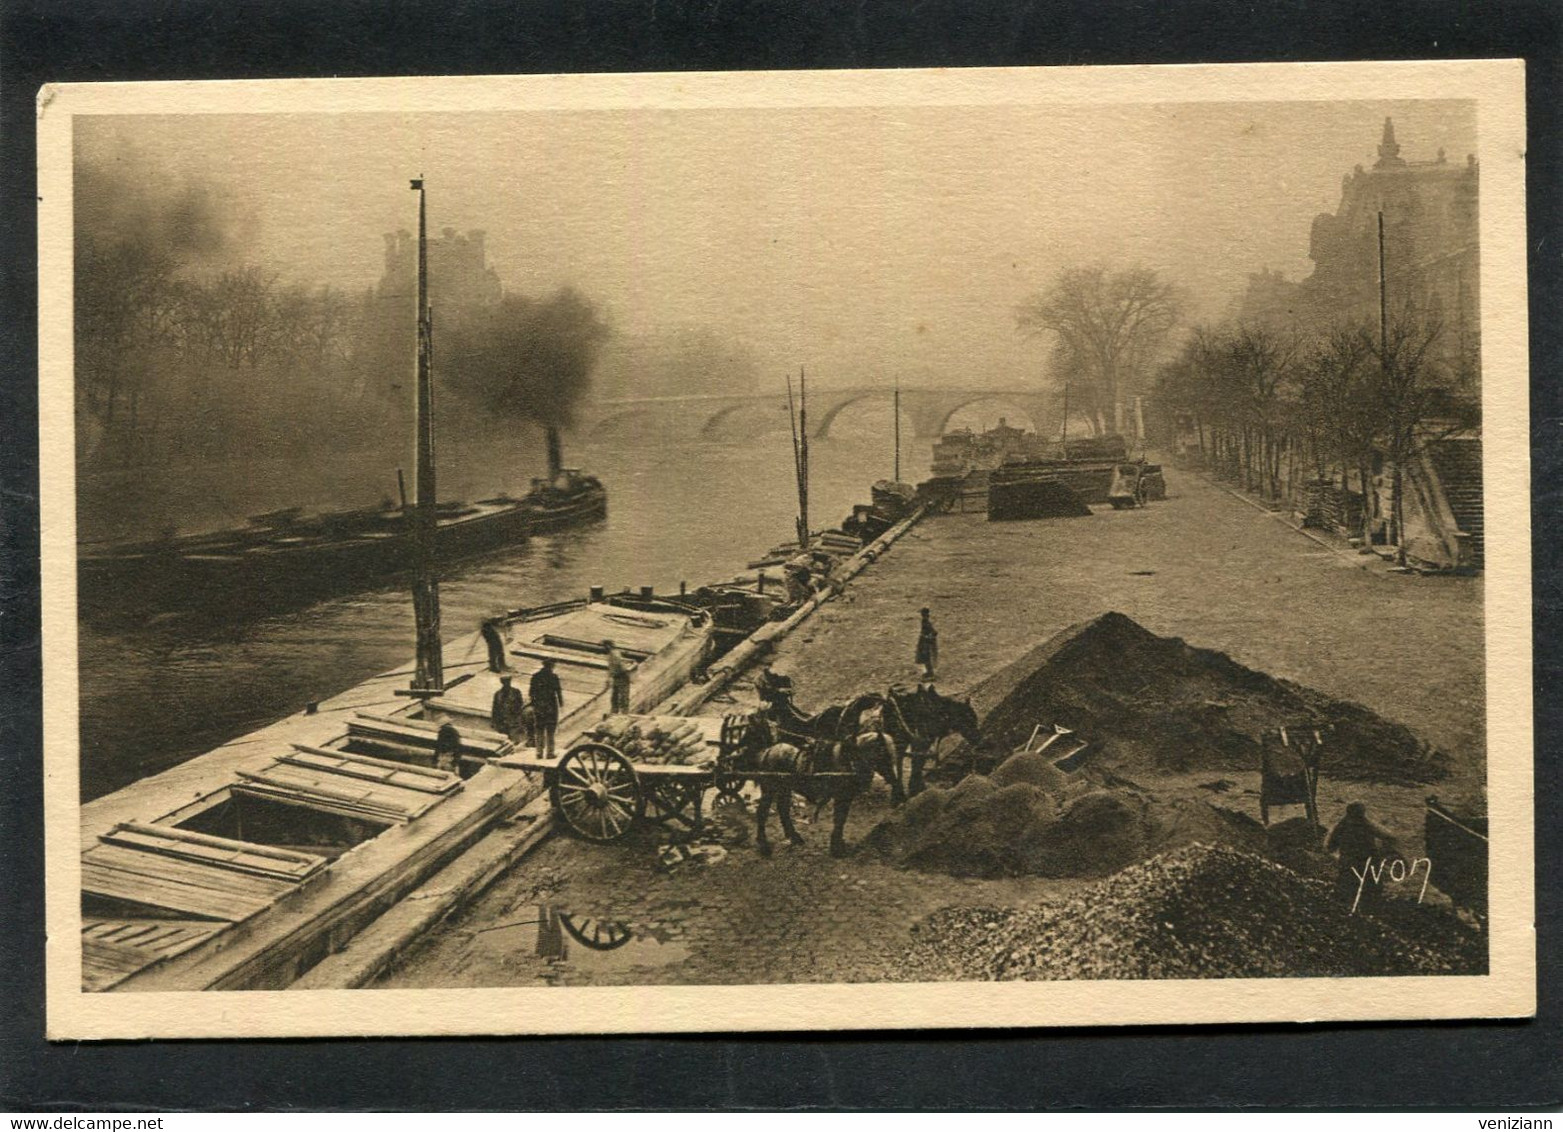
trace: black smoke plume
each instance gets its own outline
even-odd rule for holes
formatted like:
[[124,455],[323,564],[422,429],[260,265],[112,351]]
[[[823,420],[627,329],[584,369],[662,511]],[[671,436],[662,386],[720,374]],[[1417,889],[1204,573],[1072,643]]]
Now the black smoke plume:
[[572,287],[565,287],[542,299],[509,293],[491,307],[465,312],[448,325],[435,325],[435,368],[445,386],[472,404],[502,418],[567,428],[573,424],[576,407],[587,391],[600,351],[612,332],[595,304]]

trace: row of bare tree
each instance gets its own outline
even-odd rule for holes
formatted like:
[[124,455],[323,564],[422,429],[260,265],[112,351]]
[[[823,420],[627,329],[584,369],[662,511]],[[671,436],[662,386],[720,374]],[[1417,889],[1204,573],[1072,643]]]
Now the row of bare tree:
[[1379,328],[1343,324],[1314,337],[1244,324],[1195,328],[1176,357],[1160,368],[1154,399],[1164,409],[1182,415],[1194,432],[1199,449],[1215,470],[1274,500],[1307,479],[1319,484],[1339,480],[1341,491],[1348,491],[1353,473],[1364,501],[1361,535],[1370,539],[1377,493],[1372,490],[1372,471],[1379,460],[1389,464],[1391,499],[1387,537],[1397,547],[1403,543],[1405,470],[1430,440],[1473,422],[1471,404],[1452,394],[1452,379],[1439,360],[1440,326],[1406,309]]

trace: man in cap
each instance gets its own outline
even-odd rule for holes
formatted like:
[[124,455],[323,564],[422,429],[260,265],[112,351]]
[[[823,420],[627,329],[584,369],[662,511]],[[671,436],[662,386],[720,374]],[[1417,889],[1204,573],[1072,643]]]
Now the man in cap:
[[491,708],[491,725],[493,730],[507,736],[514,742],[519,741],[524,729],[524,698],[519,688],[513,687],[511,675],[507,673],[500,676],[500,686],[493,696]]
[[554,751],[555,732],[562,709],[563,699],[561,683],[554,670],[555,662],[552,657],[543,659],[541,668],[532,676],[529,686],[534,723],[534,745],[540,757],[551,757]]

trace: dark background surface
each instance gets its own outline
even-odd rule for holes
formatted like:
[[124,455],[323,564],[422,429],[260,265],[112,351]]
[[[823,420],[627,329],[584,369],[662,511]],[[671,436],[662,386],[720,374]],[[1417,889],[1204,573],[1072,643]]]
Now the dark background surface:
[[[563,2],[280,0],[261,5],[165,0],[10,0],[0,12],[0,137],[3,141],[3,400],[0,413],[0,661],[8,701],[0,734],[0,1110],[275,1110],[298,1109],[800,1108],[1449,1107],[1557,1106],[1560,1096],[1558,761],[1559,586],[1558,471],[1563,462],[1559,319],[1558,76],[1563,7],[1555,2],[1161,3],[1092,0],[830,4],[657,0]],[[1226,62],[1517,56],[1528,60],[1535,646],[1537,843],[1540,1019],[1525,1023],[1259,1027],[657,1039],[76,1043],[43,1042],[43,928],[37,510],[34,94],[44,81],[558,72]]]

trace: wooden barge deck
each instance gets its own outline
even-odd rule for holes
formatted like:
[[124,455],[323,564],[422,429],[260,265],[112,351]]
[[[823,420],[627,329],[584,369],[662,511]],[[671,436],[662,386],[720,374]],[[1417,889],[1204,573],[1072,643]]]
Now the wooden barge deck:
[[[445,644],[446,692],[424,704],[395,694],[407,686],[412,669],[404,666],[83,807],[81,828],[82,982],[87,990],[274,989],[286,986],[540,790],[536,778],[499,762],[516,751],[509,739],[489,729],[489,704],[500,678],[482,661],[472,661],[473,636]],[[564,744],[606,713],[609,690],[601,641],[610,637],[633,664],[631,709],[646,710],[683,685],[705,657],[711,628],[703,612],[669,602],[611,598],[516,611],[507,618],[509,665],[522,688],[546,657],[554,658],[566,699],[557,742]],[[452,722],[462,737],[459,774],[434,767],[434,737],[443,722]]]

